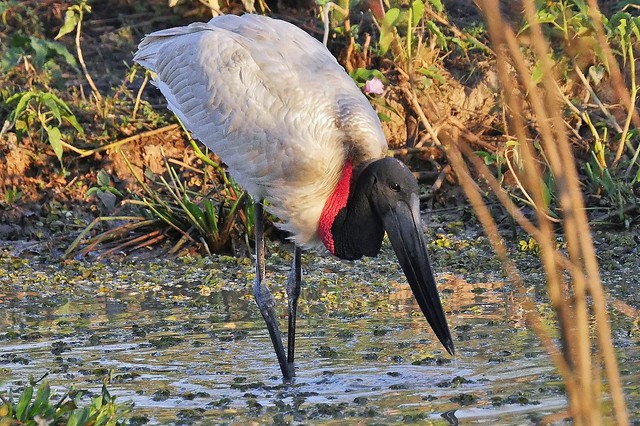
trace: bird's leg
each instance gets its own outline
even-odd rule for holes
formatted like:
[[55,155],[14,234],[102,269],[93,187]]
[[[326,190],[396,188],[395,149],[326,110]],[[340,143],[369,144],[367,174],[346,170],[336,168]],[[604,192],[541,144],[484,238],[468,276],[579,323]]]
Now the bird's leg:
[[296,245],[294,247],[293,265],[290,272],[286,288],[288,297],[288,306],[289,310],[288,315],[288,346],[287,361],[292,367],[294,362],[295,342],[296,316],[297,312],[298,299],[300,295],[301,287],[301,248]]
[[265,255],[264,232],[264,218],[263,207],[260,201],[254,202],[255,220],[256,269],[256,274],[254,286],[254,297],[267,326],[284,379],[289,381],[293,376],[293,366],[287,363],[285,351],[283,345],[280,331],[277,322],[277,316],[275,310],[275,300],[264,281],[265,273]]

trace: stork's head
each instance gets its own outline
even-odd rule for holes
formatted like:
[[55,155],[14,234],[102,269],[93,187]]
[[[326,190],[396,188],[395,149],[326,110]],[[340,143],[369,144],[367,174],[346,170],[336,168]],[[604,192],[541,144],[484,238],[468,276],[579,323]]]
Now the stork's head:
[[386,232],[416,299],[423,313],[440,341],[450,354],[454,354],[454,346],[439,296],[427,252],[420,214],[419,195],[419,188],[415,178],[406,165],[394,158],[382,158],[366,165],[351,184],[349,198],[345,207],[338,212],[331,224],[333,252],[336,256],[347,259],[356,259],[364,256],[376,256],[380,250],[384,233]]

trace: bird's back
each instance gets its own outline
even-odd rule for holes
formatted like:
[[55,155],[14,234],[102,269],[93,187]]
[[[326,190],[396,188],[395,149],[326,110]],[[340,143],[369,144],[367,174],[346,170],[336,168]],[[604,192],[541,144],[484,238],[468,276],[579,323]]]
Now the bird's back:
[[298,28],[286,22],[255,15],[234,16],[226,15],[201,23],[155,32],[144,38],[134,59],[139,63],[157,74],[156,84],[167,99],[170,109],[174,111],[193,135],[221,157],[234,178],[255,198],[269,200],[272,212],[283,220],[282,227],[292,233],[297,243],[308,248],[318,246],[317,232],[318,220],[325,202],[336,186],[347,157],[351,157],[356,167],[359,162],[384,156],[387,146],[377,116],[356,85],[322,44]]

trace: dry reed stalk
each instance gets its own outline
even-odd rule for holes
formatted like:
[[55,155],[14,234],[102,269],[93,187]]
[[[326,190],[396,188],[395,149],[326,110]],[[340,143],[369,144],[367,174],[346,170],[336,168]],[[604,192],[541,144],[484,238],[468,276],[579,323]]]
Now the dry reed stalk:
[[[522,215],[496,181],[485,173],[485,177],[509,212],[538,241],[542,262],[547,279],[547,290],[559,324],[561,348],[556,347],[551,338],[541,325],[541,320],[532,302],[526,304],[528,322],[540,338],[563,378],[569,403],[568,412],[577,426],[602,424],[606,415],[602,398],[608,394],[613,404],[613,414],[618,424],[628,424],[628,417],[612,342],[605,294],[602,286],[574,158],[563,118],[562,100],[558,95],[549,46],[537,19],[533,0],[523,0],[525,16],[530,24],[531,47],[542,68],[544,77],[538,85],[534,82],[531,71],[513,30],[503,19],[496,0],[481,0],[480,5],[486,17],[490,37],[497,60],[497,65],[509,118],[508,123],[518,142],[522,161],[518,172],[521,183],[533,200],[537,222],[535,226]],[[497,226],[474,185],[468,168],[463,159],[463,154],[472,162],[477,171],[489,172],[473,155],[468,147],[452,142],[453,138],[447,135],[445,139],[452,165],[488,236],[506,271],[518,289],[525,289],[514,263],[509,260],[505,246],[498,233]],[[567,244],[567,256],[558,252],[556,246],[556,230],[549,217],[544,199],[543,178],[537,152],[527,131],[528,126],[535,128],[537,141],[556,182],[560,210],[562,214],[561,230]],[[590,320],[595,319],[595,337],[590,334]],[[527,123],[525,116],[534,117],[533,123]],[[603,369],[608,387],[603,386]]]

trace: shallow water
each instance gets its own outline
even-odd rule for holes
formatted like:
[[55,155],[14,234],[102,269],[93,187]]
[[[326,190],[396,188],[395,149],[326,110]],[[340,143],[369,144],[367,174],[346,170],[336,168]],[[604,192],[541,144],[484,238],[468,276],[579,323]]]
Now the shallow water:
[[[251,298],[252,265],[223,257],[201,260],[126,262],[99,264],[73,262],[63,267],[18,259],[4,254],[0,280],[0,390],[19,389],[29,376],[39,377],[49,371],[48,381],[62,393],[70,386],[98,391],[107,377],[112,395],[134,402],[136,419],[153,423],[333,423],[354,422],[391,424],[412,421],[441,424],[528,424],[566,408],[561,382],[534,334],[526,328],[518,296],[499,279],[474,284],[447,274],[438,278],[458,354],[453,360],[441,348],[419,311],[393,259],[352,263],[311,256],[305,259],[305,283],[301,301],[297,345],[295,383],[284,386],[263,321]],[[637,341],[625,339],[626,382],[640,382]],[[272,283],[285,278],[289,259],[271,256],[268,277],[278,299],[284,299],[281,287]],[[285,327],[285,300],[280,300],[281,324]]]

